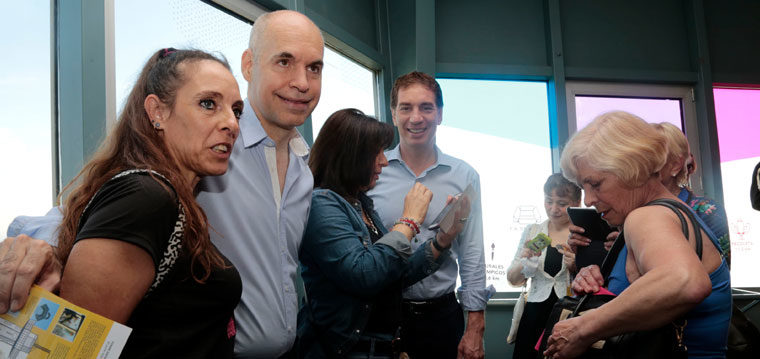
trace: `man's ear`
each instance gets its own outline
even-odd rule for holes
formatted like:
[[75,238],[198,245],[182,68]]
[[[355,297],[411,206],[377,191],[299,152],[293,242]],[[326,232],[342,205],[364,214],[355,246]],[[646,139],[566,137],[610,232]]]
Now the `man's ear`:
[[442,108],[438,108],[436,112],[438,113],[436,115],[437,119],[437,125],[441,125],[442,121]]
[[157,129],[165,128],[165,123],[167,118],[169,114],[164,103],[155,95],[155,94],[151,94],[146,97],[144,104],[144,108],[151,122],[151,125]]
[[396,118],[396,112],[394,108],[391,108],[392,121],[394,125],[394,126],[398,127],[398,126]]
[[249,48],[243,52],[241,60],[241,71],[246,81],[250,83],[252,76],[252,69],[254,60],[253,57],[252,50]]

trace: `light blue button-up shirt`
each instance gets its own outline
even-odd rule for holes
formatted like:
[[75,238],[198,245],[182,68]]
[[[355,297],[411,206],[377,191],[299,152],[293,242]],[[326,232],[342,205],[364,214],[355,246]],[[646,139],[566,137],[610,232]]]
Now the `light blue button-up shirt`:
[[391,228],[403,212],[404,198],[415,182],[420,182],[430,189],[434,195],[429,207],[427,216],[420,229],[421,233],[417,235],[418,240],[412,242],[413,251],[436,233],[427,229],[430,223],[443,208],[448,195],[453,195],[463,192],[471,182],[478,197],[472,201],[471,212],[464,228],[453,243],[451,254],[436,272],[404,290],[403,294],[404,298],[414,300],[423,300],[435,298],[454,291],[458,272],[460,276],[462,285],[457,291],[459,300],[464,310],[469,311],[484,310],[488,299],[493,291],[492,287],[486,288],[481,205],[480,200],[480,183],[478,173],[465,162],[445,154],[436,147],[436,162],[417,177],[401,158],[399,146],[385,153],[390,165],[384,168],[375,187],[368,193],[375,203],[375,208],[387,228]]
[[242,298],[234,313],[237,326],[235,357],[256,358],[277,358],[288,350],[295,340],[298,305],[295,283],[298,266],[298,251],[307,221],[313,186],[313,177],[307,165],[308,147],[300,135],[294,137],[289,144],[289,164],[281,197],[275,191],[279,187],[275,169],[273,178],[271,168],[276,169],[273,140],[268,137],[247,99],[243,115],[240,120],[240,137],[234,146],[227,173],[221,176],[203,178],[197,198],[209,219],[211,239],[217,247],[237,268],[243,281]]

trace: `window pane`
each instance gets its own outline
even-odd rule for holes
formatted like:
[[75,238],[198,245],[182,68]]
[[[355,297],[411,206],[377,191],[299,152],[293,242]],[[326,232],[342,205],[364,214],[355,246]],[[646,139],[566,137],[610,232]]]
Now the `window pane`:
[[441,150],[467,162],[478,171],[481,181],[481,201],[483,214],[484,238],[487,284],[493,284],[497,291],[518,291],[506,281],[506,271],[516,251],[523,230],[529,223],[539,223],[547,218],[543,206],[543,183],[552,172],[547,95],[547,85],[543,82],[438,79],[444,95],[443,124],[437,128],[437,144]]
[[53,204],[51,133],[51,73],[50,56],[51,40],[50,1],[5,1],[0,18],[0,32],[5,34],[3,42],[4,54],[0,63],[0,96],[5,104],[0,110],[0,161],[5,173],[0,178],[0,198],[2,202],[0,209],[0,232],[4,237],[8,225],[16,215],[43,215]]
[[625,98],[621,97],[581,96],[575,96],[576,114],[576,128],[580,130],[593,120],[597,116],[606,112],[618,110],[629,112],[638,116],[650,123],[654,123],[669,122],[683,130],[682,121],[680,100],[674,99]]
[[331,114],[338,110],[346,108],[356,108],[371,116],[375,116],[375,100],[374,72],[363,66],[358,64],[332,49],[325,47],[321,97],[319,102],[312,114],[312,130],[313,138],[316,138],[323,124]]
[[760,160],[760,148],[757,144],[760,131],[760,89],[733,89],[715,88],[714,93],[724,199],[730,230],[732,261],[731,279],[733,287],[760,287],[760,279],[755,274],[760,268],[757,260],[760,256],[760,213],[752,209],[749,194],[753,169]]
[[191,48],[224,54],[227,59],[238,82],[243,99],[247,91],[247,83],[240,72],[240,62],[242,53],[248,46],[251,26],[244,22],[200,1],[169,0],[165,1],[141,0],[119,0],[114,3],[115,57],[115,74],[117,110],[121,110],[126,99],[143,66],[152,53],[161,48],[172,47],[185,49]]

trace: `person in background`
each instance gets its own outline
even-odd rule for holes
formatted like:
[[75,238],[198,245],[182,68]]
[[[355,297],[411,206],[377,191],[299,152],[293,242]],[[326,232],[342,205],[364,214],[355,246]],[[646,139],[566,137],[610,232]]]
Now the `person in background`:
[[754,169],[752,174],[752,178],[750,192],[750,198],[752,206],[755,210],[760,210],[760,163],[758,163]]
[[651,125],[665,137],[668,149],[668,162],[660,173],[662,183],[675,195],[693,209],[698,216],[717,237],[724,255],[729,265],[731,261],[730,252],[730,243],[728,222],[724,207],[715,201],[705,196],[697,196],[691,191],[689,177],[696,171],[696,163],[692,154],[685,134],[672,123],[663,122]]
[[[580,206],[581,189],[558,173],[549,176],[544,185],[544,205],[548,219],[541,223],[528,225],[522,235],[516,253],[507,273],[507,278],[511,285],[516,286],[526,285],[528,279],[532,279],[523,313],[518,330],[513,354],[513,358],[535,358],[538,353],[534,348],[543,330],[554,303],[569,293],[571,274],[575,272],[575,256],[566,243],[569,233],[570,220],[566,208]],[[547,235],[551,240],[551,245],[544,250],[536,252],[525,245],[540,233]]]
[[[416,236],[416,228],[425,218],[433,193],[420,182],[414,185],[403,201],[404,210],[400,217],[388,231],[374,209],[373,201],[366,195],[366,191],[374,187],[382,170],[388,163],[383,152],[393,141],[393,129],[391,125],[380,122],[355,109],[344,109],[333,113],[324,124],[314,144],[309,162],[315,181],[311,210],[300,252],[303,279],[308,300],[299,313],[299,356],[306,358],[393,358],[395,341],[401,322],[401,294],[402,288],[437,270],[444,258],[432,244],[420,246],[413,254],[410,241]],[[447,248],[463,226],[457,221],[448,233],[439,231],[435,240]],[[462,209],[456,216],[467,216],[467,209]]]
[[[610,225],[623,227],[615,245],[624,244],[610,273],[608,290],[617,295],[611,301],[580,316],[558,322],[548,335],[546,356],[558,359],[577,357],[598,340],[623,333],[659,328],[682,316],[686,321],[683,338],[689,357],[725,357],[729,323],[731,315],[731,290],[729,270],[716,236],[696,217],[698,231],[688,224],[686,236],[676,212],[651,202],[660,199],[679,203],[678,197],[662,184],[662,169],[668,168],[668,147],[664,135],[642,119],[629,113],[617,111],[600,115],[568,141],[560,160],[562,172],[567,178],[583,187],[586,205],[594,207]],[[572,288],[576,294],[596,293],[605,282],[598,265],[581,268],[573,281]],[[701,237],[702,254],[700,259],[695,250],[697,236]],[[682,210],[676,210],[687,218]]]
[[63,193],[65,204],[55,254],[64,266],[59,295],[75,304],[131,327],[132,332],[122,353],[126,358],[163,358],[167,357],[202,358],[231,358],[234,344],[233,311],[240,299],[241,281],[237,269],[211,244],[206,216],[192,194],[202,176],[222,175],[227,171],[230,154],[239,132],[238,121],[244,108],[237,84],[226,62],[202,51],[161,49],[148,60],[131,92],[115,127],[101,147]]
[[[436,145],[436,127],[442,123],[443,109],[443,96],[439,85],[433,77],[420,72],[412,72],[401,76],[396,80],[391,92],[391,114],[399,135],[399,145],[385,154],[389,164],[383,171],[375,187],[369,193],[385,226],[392,227],[403,211],[403,195],[417,183],[422,183],[435,194],[429,209],[433,213],[438,214],[446,203],[446,196],[461,193],[471,184],[477,195],[471,200],[472,210],[467,218],[458,218],[466,225],[450,248],[436,242],[436,233],[428,228],[435,215],[419,225],[420,233],[412,243],[413,250],[430,242],[440,250],[448,252],[439,270],[403,291],[404,321],[402,325],[402,342],[412,358],[480,358],[484,357],[483,338],[485,327],[484,313],[487,301],[495,289],[486,287],[479,175],[473,168],[463,161],[441,152]],[[457,291],[459,301],[454,293],[458,273],[461,279],[461,286]],[[467,325],[465,329],[462,310],[467,311]]]

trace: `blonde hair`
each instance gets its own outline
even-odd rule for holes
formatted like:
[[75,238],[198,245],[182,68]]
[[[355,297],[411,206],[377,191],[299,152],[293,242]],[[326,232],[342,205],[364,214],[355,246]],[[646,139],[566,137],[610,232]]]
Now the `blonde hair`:
[[667,148],[664,136],[638,116],[622,111],[614,111],[597,116],[589,125],[572,136],[565,147],[560,160],[563,175],[580,186],[583,186],[578,177],[578,166],[581,162],[596,170],[610,173],[616,176],[626,185],[633,188],[641,186],[650,178],[659,172],[667,162]]
[[664,136],[668,150],[668,162],[672,163],[677,161],[681,161],[681,167],[679,171],[676,175],[676,181],[680,187],[687,187],[690,171],[686,163],[690,157],[690,148],[686,137],[680,129],[671,123],[664,122],[651,125]]

